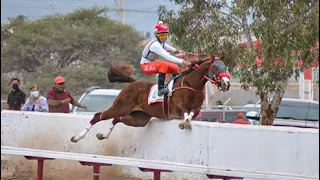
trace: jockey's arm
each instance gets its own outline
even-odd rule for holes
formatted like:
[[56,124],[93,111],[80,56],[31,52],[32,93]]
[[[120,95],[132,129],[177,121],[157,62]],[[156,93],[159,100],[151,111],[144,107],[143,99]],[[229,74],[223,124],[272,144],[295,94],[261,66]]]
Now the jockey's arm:
[[176,53],[177,51],[177,49],[167,44],[165,44],[164,49],[168,52]]
[[170,54],[170,53],[165,50],[161,45],[160,43],[153,43],[150,47],[150,51],[151,51],[157,54],[162,57],[168,61],[178,64],[182,64],[184,60],[171,55]]

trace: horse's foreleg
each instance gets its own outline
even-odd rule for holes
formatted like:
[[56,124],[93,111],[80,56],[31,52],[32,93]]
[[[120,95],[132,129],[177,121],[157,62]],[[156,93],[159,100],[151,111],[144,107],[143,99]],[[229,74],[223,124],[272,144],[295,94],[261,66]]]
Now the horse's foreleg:
[[182,115],[184,115],[184,119],[183,122],[179,123],[179,128],[182,129],[190,129],[191,131],[191,126],[190,122],[193,116],[194,116],[194,112],[191,111],[190,113],[186,112]]
[[191,130],[191,126],[190,122],[195,114],[194,111],[190,111],[189,114],[186,110],[183,114],[184,118],[183,122],[180,123],[179,126],[180,129],[186,129],[184,128],[189,129]]
[[184,121],[191,121],[192,117],[194,116],[194,112],[192,111],[189,113],[185,112],[184,115]]

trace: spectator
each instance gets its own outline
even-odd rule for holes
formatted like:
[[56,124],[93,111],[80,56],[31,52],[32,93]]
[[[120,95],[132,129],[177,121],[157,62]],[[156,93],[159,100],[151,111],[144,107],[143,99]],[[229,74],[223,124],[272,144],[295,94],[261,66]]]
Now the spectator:
[[75,101],[73,97],[68,90],[65,89],[65,81],[63,77],[61,76],[57,76],[54,80],[54,84],[52,88],[47,94],[47,98],[49,106],[49,112],[64,113],[70,113],[69,104],[70,103],[75,106],[82,108],[87,109],[87,107],[78,103],[79,102]]
[[217,100],[216,103],[217,106],[222,105],[223,105],[222,101],[221,100]]
[[27,99],[25,104],[24,105],[22,109],[22,111],[33,111],[44,112],[48,112],[49,110],[48,103],[46,98],[40,95],[40,90],[38,86],[37,85],[33,85],[30,89],[30,95]]
[[17,78],[13,78],[11,81],[12,91],[8,94],[7,103],[7,110],[21,110],[25,102],[26,96],[26,94],[19,88],[20,84],[20,80]]
[[218,107],[218,109],[224,109],[224,107],[223,103],[219,100],[218,101],[217,99],[216,104]]
[[240,124],[250,124],[243,118],[245,117],[244,113],[241,112],[237,114],[237,119],[231,123]]

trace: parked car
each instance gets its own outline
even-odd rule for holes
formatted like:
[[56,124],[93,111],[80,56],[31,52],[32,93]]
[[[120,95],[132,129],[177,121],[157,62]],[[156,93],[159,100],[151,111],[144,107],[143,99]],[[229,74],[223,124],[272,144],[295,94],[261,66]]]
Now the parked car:
[[98,86],[94,86],[87,89],[85,93],[81,96],[78,102],[81,104],[88,106],[88,110],[77,107],[73,107],[71,112],[74,114],[94,114],[94,113],[103,111],[109,108],[113,103],[113,102],[118,95],[121,91],[122,90],[112,89],[102,89]]
[[254,104],[247,104],[242,107],[241,110],[248,112],[251,111],[256,111],[256,112],[260,111],[260,104],[256,104],[258,103]]
[[[283,98],[280,104],[279,110],[273,123],[274,126],[287,126],[307,128],[319,128],[319,102],[315,101],[311,101],[298,99],[288,98]],[[257,102],[255,106],[256,110],[252,111],[248,111],[245,116],[251,121],[253,121],[258,122],[254,124],[260,124],[261,111],[261,107],[260,102]]]

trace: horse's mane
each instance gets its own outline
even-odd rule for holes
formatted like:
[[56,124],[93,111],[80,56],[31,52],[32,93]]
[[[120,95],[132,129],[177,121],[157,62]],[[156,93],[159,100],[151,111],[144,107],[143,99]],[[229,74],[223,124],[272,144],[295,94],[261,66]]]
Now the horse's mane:
[[[205,62],[212,59],[208,58],[204,58],[206,59],[199,59],[199,60],[192,63],[191,65],[192,67],[197,64],[198,65],[200,65]],[[192,68],[190,68],[186,70],[182,72],[181,72],[180,76],[185,76],[191,73],[194,69]]]

